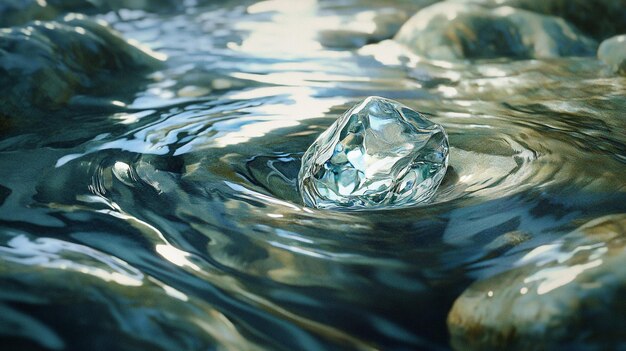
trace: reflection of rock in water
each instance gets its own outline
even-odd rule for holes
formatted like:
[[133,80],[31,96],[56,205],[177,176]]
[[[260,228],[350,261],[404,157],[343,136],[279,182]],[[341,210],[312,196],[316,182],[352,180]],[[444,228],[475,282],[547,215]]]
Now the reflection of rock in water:
[[587,223],[556,242],[538,247],[527,254],[518,262],[521,266],[472,285],[457,299],[447,319],[453,346],[460,350],[505,349],[509,350],[550,349],[575,345],[592,349],[614,349],[625,346],[622,332],[626,329],[626,311],[623,298],[626,291],[626,272],[623,268],[626,264],[626,214],[601,217]]
[[0,34],[0,92],[2,98],[2,108],[0,114],[10,117],[32,116],[36,111],[57,109],[65,105],[77,93],[108,89],[101,87],[121,72],[132,72],[138,69],[157,65],[161,60],[158,55],[130,43],[102,23],[89,20],[80,15],[68,15],[62,21],[44,22],[36,21],[23,27],[15,27],[3,30]]
[[537,14],[509,7],[490,9],[478,5],[462,4],[449,1],[436,4],[423,9],[411,18],[400,30],[394,39],[406,45],[420,55],[435,59],[492,58],[501,57],[530,58],[572,56],[587,56],[592,55],[596,47],[595,41],[580,33],[576,28],[559,18]]

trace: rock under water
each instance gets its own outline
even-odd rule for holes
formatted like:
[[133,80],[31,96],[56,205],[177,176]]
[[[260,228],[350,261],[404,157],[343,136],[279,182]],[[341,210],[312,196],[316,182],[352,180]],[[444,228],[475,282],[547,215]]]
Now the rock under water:
[[174,0],[49,0],[45,1],[37,0],[13,0],[0,2],[0,26],[12,26],[21,25],[33,20],[52,20],[67,13],[72,12],[89,14],[124,9],[133,9],[158,12],[163,12],[181,8],[181,2]]

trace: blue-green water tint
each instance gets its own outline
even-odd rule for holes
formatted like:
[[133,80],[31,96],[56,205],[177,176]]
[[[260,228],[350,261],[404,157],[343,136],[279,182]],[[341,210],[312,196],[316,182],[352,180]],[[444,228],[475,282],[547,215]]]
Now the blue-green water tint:
[[[400,58],[392,41],[357,49],[334,49],[321,46],[317,33],[369,15],[373,7],[366,2],[337,5],[304,1],[295,6],[278,1],[257,4],[235,1],[164,14],[124,10],[98,15],[128,38],[136,39],[169,57],[165,67],[144,77],[117,81],[116,89],[91,97],[75,97],[66,109],[56,110],[40,121],[12,119],[0,142],[0,335],[3,344],[13,348],[165,350],[183,349],[288,350],[348,349],[449,349],[446,317],[455,299],[473,282],[510,269],[529,251],[552,242],[587,220],[626,211],[626,135],[624,78],[612,77],[594,57],[522,61],[439,62]],[[424,113],[447,130],[450,142],[450,168],[431,205],[407,209],[360,213],[321,211],[304,207],[297,192],[297,174],[303,152],[348,106],[369,95],[386,96]],[[521,233],[518,241],[496,242],[510,233]],[[399,1],[398,8],[412,7]]]

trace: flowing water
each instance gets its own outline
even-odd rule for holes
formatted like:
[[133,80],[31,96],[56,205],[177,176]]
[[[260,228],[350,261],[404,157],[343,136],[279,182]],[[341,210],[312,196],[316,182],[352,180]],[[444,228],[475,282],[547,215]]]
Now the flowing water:
[[[168,57],[164,67],[143,77],[118,78],[114,87],[104,87],[100,98],[76,98],[70,108],[51,113],[44,120],[23,122],[0,139],[0,330],[4,344],[17,348],[164,350],[220,349],[243,350],[398,349],[450,349],[446,319],[454,300],[473,282],[509,270],[532,249],[551,243],[582,224],[602,216],[626,212],[626,78],[613,76],[594,57],[541,60],[453,62],[419,60],[389,40],[353,49],[321,46],[318,35],[346,35],[338,30],[358,17],[366,26],[375,9],[366,2],[273,1],[256,4],[242,1],[189,7],[183,11],[161,14],[125,10],[99,15],[127,38],[136,39]],[[322,131],[355,102],[372,95],[396,99],[445,127],[450,141],[450,167],[432,203],[408,209],[353,212],[320,210],[304,207],[296,186],[301,155]],[[494,248],[494,243],[515,232],[519,241]],[[411,11],[411,4],[400,2],[389,6]]]

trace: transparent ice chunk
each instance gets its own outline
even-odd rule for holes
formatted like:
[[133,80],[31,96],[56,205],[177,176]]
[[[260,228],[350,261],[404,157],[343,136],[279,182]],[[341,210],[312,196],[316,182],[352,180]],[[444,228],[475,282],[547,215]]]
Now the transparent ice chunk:
[[425,202],[431,198],[444,177],[447,168],[449,147],[447,135],[442,127],[426,119],[419,113],[395,101],[379,97],[369,97],[347,111],[319,136],[304,154],[298,180],[299,189],[306,205],[318,208],[347,209],[369,209],[406,207]]

